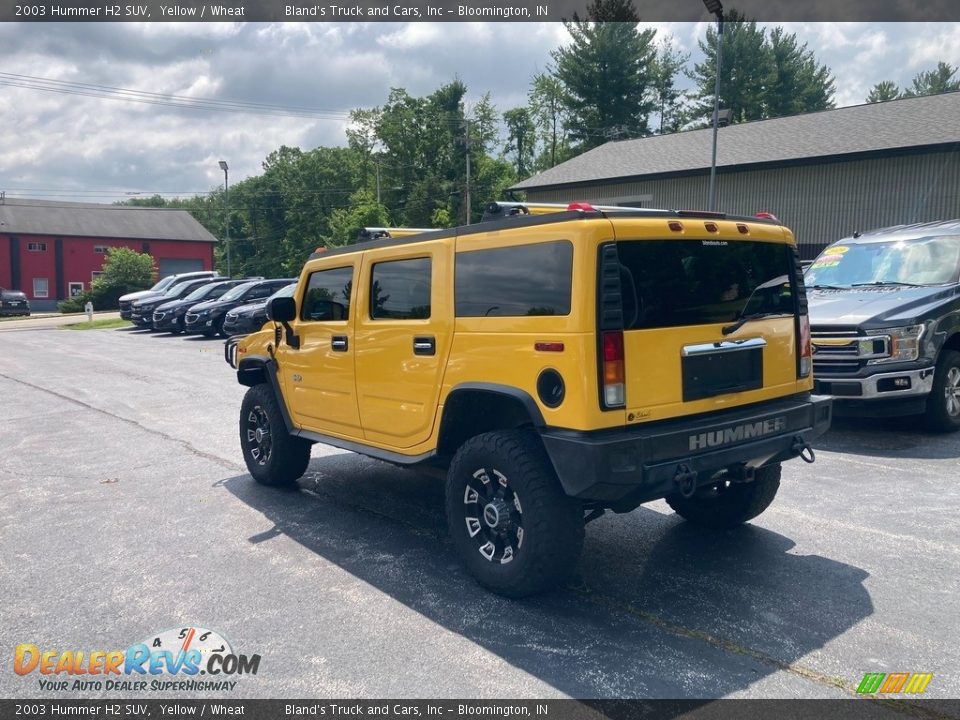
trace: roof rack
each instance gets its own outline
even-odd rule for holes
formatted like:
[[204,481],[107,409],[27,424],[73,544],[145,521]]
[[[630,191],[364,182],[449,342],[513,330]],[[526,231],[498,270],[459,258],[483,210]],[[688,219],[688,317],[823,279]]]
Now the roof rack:
[[424,233],[437,231],[433,228],[386,227],[363,227],[358,233],[357,242],[383,238],[399,238]]
[[574,211],[589,212],[608,212],[648,214],[665,214],[670,211],[653,209],[611,205],[600,205],[584,201],[564,203],[540,203],[505,201],[498,201],[485,204],[482,222],[503,219],[507,217],[534,215]]

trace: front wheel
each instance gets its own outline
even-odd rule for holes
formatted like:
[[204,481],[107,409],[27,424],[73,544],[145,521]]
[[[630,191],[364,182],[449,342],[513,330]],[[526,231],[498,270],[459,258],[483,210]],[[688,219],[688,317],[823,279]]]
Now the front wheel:
[[756,469],[753,481],[745,483],[722,481],[697,489],[693,496],[688,498],[679,495],[669,496],[665,499],[672,509],[685,519],[696,524],[715,529],[728,529],[744,523],[760,515],[773,501],[779,488],[781,475],[781,465],[779,463]]
[[927,423],[930,429],[939,432],[952,432],[960,430],[960,352],[953,350],[943,350],[936,366],[932,390],[927,400],[926,417]]
[[242,452],[249,472],[258,483],[273,486],[293,486],[306,470],[310,459],[310,442],[288,434],[279,406],[272,391],[266,384],[260,384],[250,388],[246,393],[241,406],[239,429]]
[[473,437],[460,448],[450,465],[446,487],[446,513],[449,530],[458,553],[470,572],[482,586],[507,597],[522,597],[545,591],[562,583],[574,570],[582,548],[584,536],[582,505],[564,493],[539,438],[532,431],[498,431]]

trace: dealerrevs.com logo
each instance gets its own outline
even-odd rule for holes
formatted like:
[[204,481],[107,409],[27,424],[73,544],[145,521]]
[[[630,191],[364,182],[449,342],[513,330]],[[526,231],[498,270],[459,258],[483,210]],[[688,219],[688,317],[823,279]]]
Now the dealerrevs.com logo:
[[234,676],[258,674],[261,658],[259,654],[237,654],[227,640],[218,632],[198,627],[185,627],[166,630],[131,645],[125,650],[67,650],[43,649],[32,643],[17,644],[14,654],[14,672],[19,675],[36,677],[41,691],[213,691],[232,691],[238,683]]

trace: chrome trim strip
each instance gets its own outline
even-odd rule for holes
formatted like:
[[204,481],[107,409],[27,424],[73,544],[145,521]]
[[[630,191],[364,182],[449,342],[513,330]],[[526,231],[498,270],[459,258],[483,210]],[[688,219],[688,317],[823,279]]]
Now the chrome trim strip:
[[765,339],[761,337],[732,341],[724,341],[712,343],[707,343],[683,346],[681,354],[684,357],[706,354],[715,354],[766,347],[767,343]]

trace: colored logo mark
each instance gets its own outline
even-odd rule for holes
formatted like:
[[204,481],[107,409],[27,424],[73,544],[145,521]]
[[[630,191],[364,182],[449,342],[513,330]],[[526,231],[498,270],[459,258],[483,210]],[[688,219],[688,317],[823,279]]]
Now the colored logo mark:
[[915,694],[923,693],[933,677],[933,673],[866,673],[855,691],[859,694],[896,694],[900,693]]

